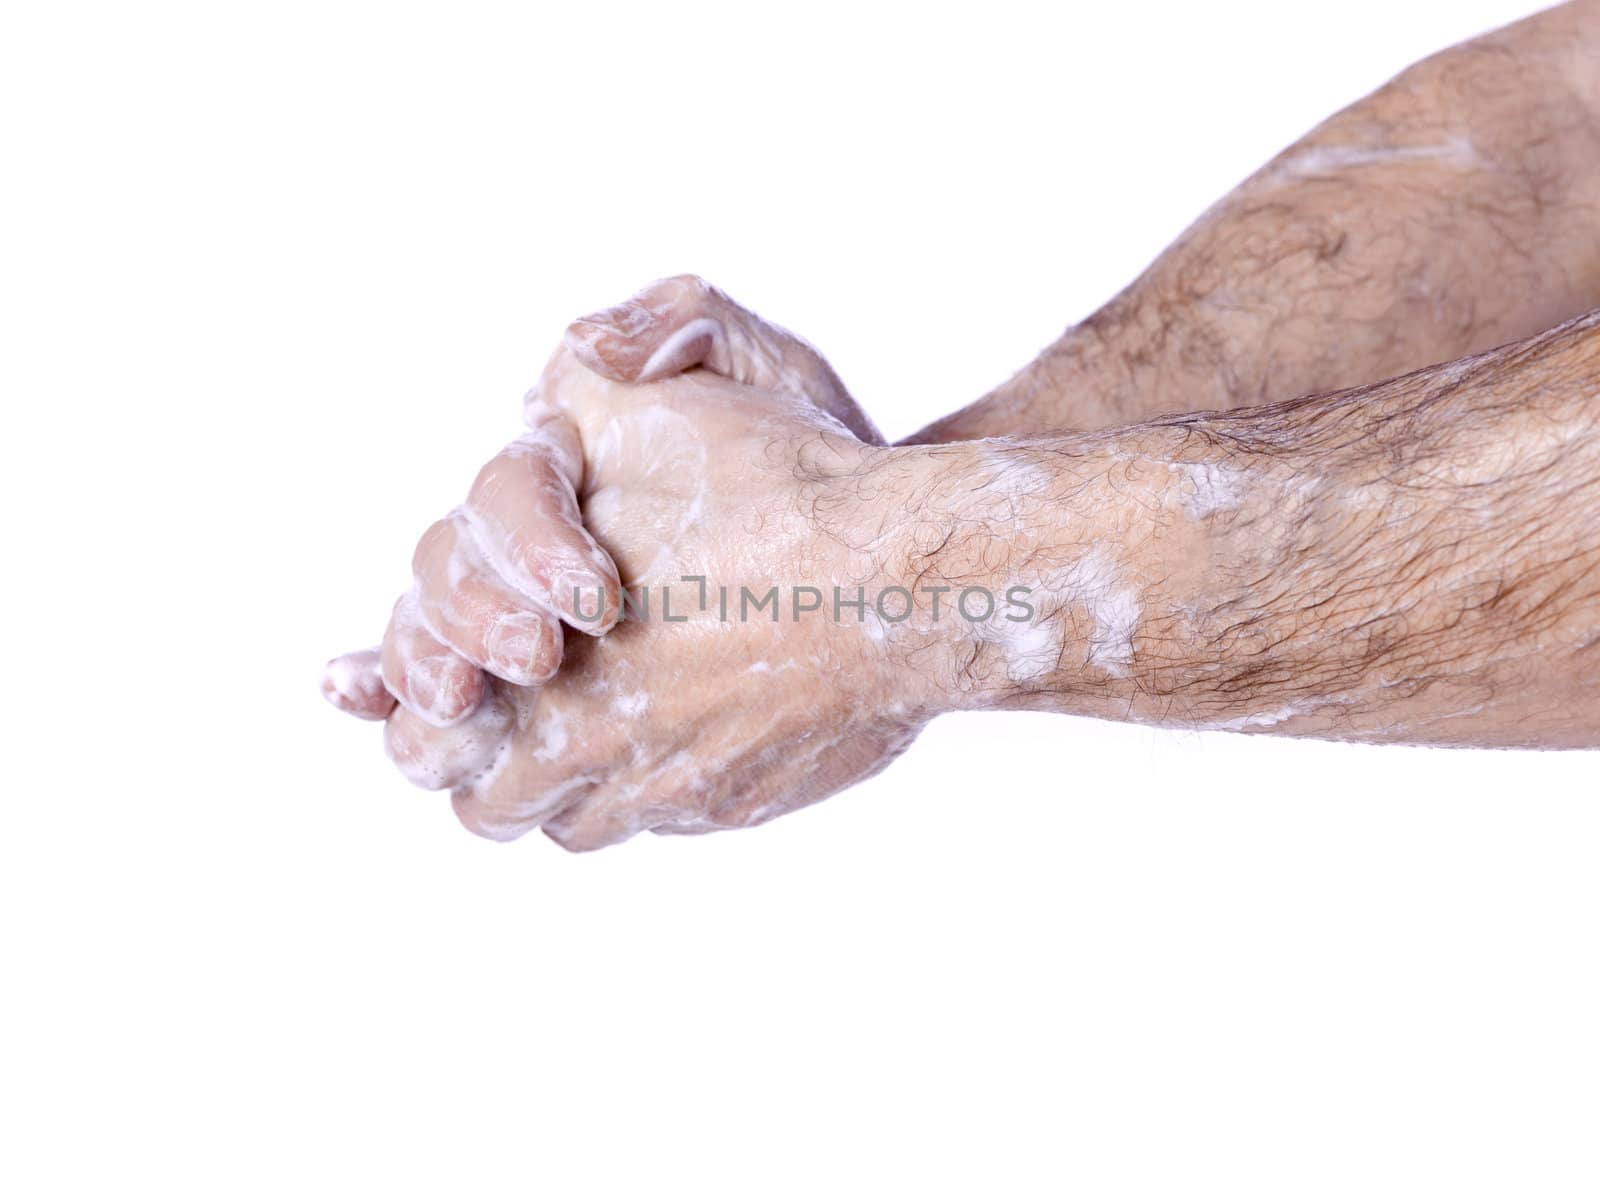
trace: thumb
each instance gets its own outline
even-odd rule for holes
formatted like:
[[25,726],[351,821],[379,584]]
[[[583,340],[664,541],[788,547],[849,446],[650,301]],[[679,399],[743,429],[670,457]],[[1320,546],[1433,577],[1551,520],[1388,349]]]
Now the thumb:
[[565,332],[565,344],[589,370],[623,384],[652,382],[699,366],[733,381],[799,395],[840,420],[854,435],[872,444],[883,444],[883,436],[851,396],[825,359],[807,341],[759,317],[695,275],[680,275],[654,282],[622,304],[575,320]]

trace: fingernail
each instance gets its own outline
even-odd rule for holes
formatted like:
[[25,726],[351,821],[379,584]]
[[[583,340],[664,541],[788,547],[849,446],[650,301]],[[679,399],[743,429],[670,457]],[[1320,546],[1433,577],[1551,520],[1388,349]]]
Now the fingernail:
[[541,662],[546,640],[541,619],[533,614],[513,614],[498,618],[486,639],[486,654],[491,672],[499,677],[516,684],[527,685],[543,680],[550,672]]
[[586,570],[569,569],[559,573],[552,583],[552,598],[560,611],[580,626],[599,624],[606,613],[606,592],[604,584],[598,575]]
[[578,318],[573,325],[593,326],[599,331],[625,338],[637,336],[652,325],[655,319],[654,314],[647,308],[632,299],[621,304]]
[[405,685],[410,697],[410,707],[414,713],[435,727],[448,728],[462,720],[470,710],[456,671],[452,670],[450,660],[439,656],[432,656],[408,663],[405,669]]

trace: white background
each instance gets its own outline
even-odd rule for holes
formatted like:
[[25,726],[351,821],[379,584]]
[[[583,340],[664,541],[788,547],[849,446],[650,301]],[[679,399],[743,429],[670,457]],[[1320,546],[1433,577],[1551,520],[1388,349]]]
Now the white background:
[[519,397],[567,320],[668,272],[695,271],[818,343],[892,437],[971,400],[1108,297],[1214,198],[1319,120],[1421,55],[1529,10],[1518,2],[1021,4],[843,5],[13,5],[0,20],[7,587],[5,810],[0,838],[0,1189],[11,1195],[1505,1195],[1592,1195],[1600,1185],[1600,880],[1594,756],[1426,751],[1164,733],[1038,715],[942,720],[885,777],[759,831],[567,856],[541,837],[495,846],[458,830],[443,799],[411,790],[381,756],[378,729],[337,715],[316,694],[323,658],[376,640],[418,534],[517,426]]

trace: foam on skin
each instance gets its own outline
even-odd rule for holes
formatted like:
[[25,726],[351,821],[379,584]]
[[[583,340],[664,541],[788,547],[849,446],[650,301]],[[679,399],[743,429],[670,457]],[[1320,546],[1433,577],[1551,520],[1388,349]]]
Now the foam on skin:
[[1275,174],[1296,178],[1331,174],[1352,168],[1401,162],[1431,161],[1464,168],[1482,166],[1482,159],[1469,137],[1455,137],[1441,143],[1393,146],[1353,144],[1317,146],[1295,152],[1280,160],[1272,169]]
[[466,688],[471,675],[463,669],[460,661],[429,628],[414,590],[401,597],[394,609],[386,642],[393,650],[392,661],[401,673],[398,679],[390,675],[385,681],[390,692],[403,701],[410,710],[437,727],[444,728],[458,723],[470,709]]
[[321,690],[324,698],[341,710],[365,719],[383,719],[394,703],[383,684],[380,668],[380,649],[372,648],[334,658],[325,665],[321,680]]
[[404,776],[415,785],[430,791],[482,783],[509,752],[509,734],[515,722],[512,707],[497,691],[491,690],[477,708],[458,724],[445,730],[428,730],[423,726],[391,719],[386,727],[385,750]]

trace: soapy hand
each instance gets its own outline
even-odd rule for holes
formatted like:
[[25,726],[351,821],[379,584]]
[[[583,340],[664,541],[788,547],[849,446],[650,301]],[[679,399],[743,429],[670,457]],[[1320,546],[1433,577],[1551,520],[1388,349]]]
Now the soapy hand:
[[[695,832],[755,823],[824,797],[878,770],[907,744],[923,720],[883,646],[859,620],[822,609],[795,616],[796,588],[855,581],[874,572],[886,517],[865,484],[878,434],[818,354],[693,278],[659,282],[625,304],[574,323],[527,402],[529,430],[480,471],[465,506],[427,531],[414,554],[416,588],[398,603],[382,648],[335,660],[324,686],[336,703],[358,715],[388,719],[385,745],[409,779],[428,788],[451,788],[456,813],[474,832],[509,839],[539,826],[568,848],[596,848],[642,831]],[[562,646],[555,611],[570,625],[597,634]],[[621,578],[642,610],[618,624]],[[791,671],[796,685],[773,684]]]
[[[330,662],[323,680],[323,694],[338,708],[364,719],[384,720],[396,700],[429,723],[448,728],[469,717],[484,693],[486,673],[520,685],[538,685],[554,674],[562,656],[562,623],[596,636],[608,630],[619,616],[619,582],[615,565],[585,529],[578,502],[584,471],[576,430],[566,416],[533,401],[537,388],[524,409],[531,430],[483,469],[463,506],[425,534],[413,560],[417,586],[397,602],[382,649],[355,652]],[[803,340],[757,316],[696,276],[679,276],[654,282],[621,305],[581,318],[568,327],[564,345],[579,362],[603,377],[622,383],[652,382],[697,368],[815,405],[867,444],[882,444],[882,436],[821,355]],[[597,595],[579,614],[573,599]]]

